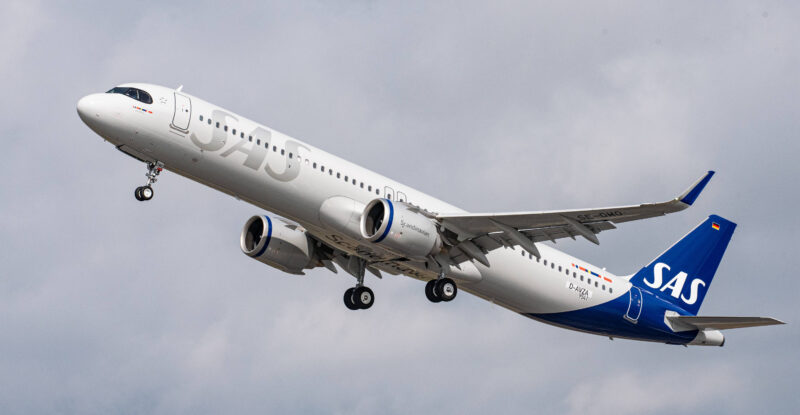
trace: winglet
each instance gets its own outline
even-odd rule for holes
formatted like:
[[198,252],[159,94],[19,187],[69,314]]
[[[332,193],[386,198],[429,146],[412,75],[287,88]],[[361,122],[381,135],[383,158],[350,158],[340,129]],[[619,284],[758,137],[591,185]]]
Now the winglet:
[[704,176],[695,183],[681,195],[677,199],[687,205],[692,205],[695,201],[704,188],[708,183],[714,174],[714,171],[708,171]]

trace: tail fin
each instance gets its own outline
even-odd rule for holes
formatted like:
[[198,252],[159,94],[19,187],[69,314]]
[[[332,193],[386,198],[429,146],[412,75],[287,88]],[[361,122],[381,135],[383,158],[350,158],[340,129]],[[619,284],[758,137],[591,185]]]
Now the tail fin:
[[632,284],[651,290],[660,297],[677,305],[692,315],[696,315],[698,311],[735,229],[736,224],[716,215],[712,215],[648,265],[636,273],[630,280]]

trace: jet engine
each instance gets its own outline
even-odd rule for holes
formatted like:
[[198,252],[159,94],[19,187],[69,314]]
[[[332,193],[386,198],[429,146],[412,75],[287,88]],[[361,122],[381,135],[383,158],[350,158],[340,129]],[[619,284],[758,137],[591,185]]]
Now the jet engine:
[[414,259],[424,259],[429,255],[440,251],[442,247],[442,240],[434,221],[410,206],[402,202],[394,202],[384,198],[374,200],[366,206],[360,222],[360,229],[363,238],[370,242],[377,244],[398,255]]
[[261,262],[291,274],[303,274],[302,270],[306,268],[313,268],[314,258],[314,245],[304,230],[294,225],[290,225],[280,222],[276,222],[268,216],[253,216],[245,224],[241,234],[240,245],[243,253]]

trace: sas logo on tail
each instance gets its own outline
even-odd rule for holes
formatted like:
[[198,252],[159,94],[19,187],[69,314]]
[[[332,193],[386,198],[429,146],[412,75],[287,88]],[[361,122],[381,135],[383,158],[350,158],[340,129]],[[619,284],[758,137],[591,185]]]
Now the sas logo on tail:
[[698,278],[691,280],[689,297],[687,298],[682,294],[684,286],[688,277],[687,273],[681,271],[666,283],[662,286],[664,280],[663,271],[665,268],[668,272],[671,268],[666,264],[662,263],[658,263],[654,266],[653,275],[653,281],[648,281],[645,277],[644,282],[650,287],[658,290],[664,292],[669,289],[671,291],[670,295],[675,298],[679,298],[685,303],[690,305],[695,303],[698,298],[698,292],[699,286],[706,286],[705,282]]

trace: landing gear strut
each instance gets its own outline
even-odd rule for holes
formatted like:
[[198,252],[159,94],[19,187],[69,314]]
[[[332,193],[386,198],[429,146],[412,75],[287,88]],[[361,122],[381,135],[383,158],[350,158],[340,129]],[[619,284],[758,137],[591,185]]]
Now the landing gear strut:
[[147,167],[148,171],[146,175],[147,179],[148,179],[146,185],[135,188],[135,198],[140,201],[146,201],[152,199],[154,192],[151,185],[157,181],[157,177],[163,169],[164,165],[160,162],[155,163],[147,163]]
[[429,281],[425,287],[425,293],[427,298],[432,302],[437,303],[442,301],[447,302],[452,301],[456,296],[458,291],[456,283],[452,279],[444,277],[439,279]]

